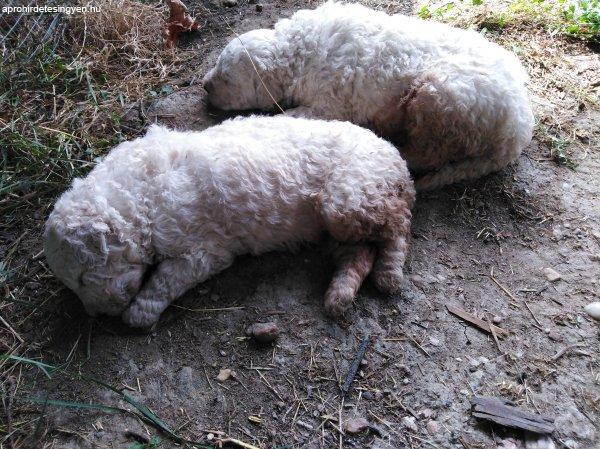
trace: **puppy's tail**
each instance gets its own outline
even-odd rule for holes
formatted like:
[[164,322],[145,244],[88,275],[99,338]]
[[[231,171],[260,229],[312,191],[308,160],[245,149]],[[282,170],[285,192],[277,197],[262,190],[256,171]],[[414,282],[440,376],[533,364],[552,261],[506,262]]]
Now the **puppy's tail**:
[[415,187],[417,191],[427,191],[436,189],[449,184],[475,179],[503,168],[515,160],[518,154],[514,158],[508,159],[494,159],[479,157],[445,165],[437,171],[432,172],[415,179]]

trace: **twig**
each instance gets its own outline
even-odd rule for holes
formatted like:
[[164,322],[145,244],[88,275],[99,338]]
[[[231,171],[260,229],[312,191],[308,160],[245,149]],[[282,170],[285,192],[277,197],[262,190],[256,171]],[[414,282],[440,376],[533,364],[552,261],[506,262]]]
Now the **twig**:
[[227,437],[229,438],[218,439],[216,442],[217,447],[221,448],[225,444],[232,444],[247,449],[260,449],[259,447],[249,444],[237,439],[231,438]]
[[524,299],[523,302],[526,307],[530,313],[537,324],[541,327],[542,325],[536,317],[532,310],[531,309],[528,304]]
[[364,356],[370,341],[370,336],[366,336],[368,337],[363,338],[353,361],[350,367],[347,375],[345,379],[344,383],[341,388],[344,396],[347,394],[354,379],[358,370],[360,364]]
[[587,344],[581,342],[571,345],[570,345],[560,350],[552,357],[552,361],[556,361],[559,359],[569,351],[572,349],[580,347],[585,347],[586,345]]
[[480,329],[491,333],[491,327],[493,327],[496,334],[502,336],[507,335],[508,331],[496,326],[488,324],[487,322],[478,318],[461,308],[449,305],[446,306],[449,312],[470,323],[476,326]]
[[493,275],[489,275],[490,279],[510,298],[513,302],[510,304],[518,308],[520,308],[520,307],[517,302],[519,302],[517,300],[511,292],[504,286],[498,281],[496,279]]
[[410,340],[427,356],[430,356],[430,354],[411,336],[409,336]]
[[496,333],[494,329],[494,327],[489,319],[487,319],[488,324],[492,335],[498,349],[502,354],[502,351],[500,347],[498,338]]
[[20,343],[24,343],[24,341],[22,337],[17,333],[5,319],[0,315],[0,320],[15,337],[16,338],[18,339]]
[[285,402],[281,396],[275,388],[271,386],[271,385],[261,372],[257,370],[256,372],[257,372],[263,381],[267,386],[277,397],[280,401]]
[[207,312],[219,312],[226,311],[243,310],[246,308],[243,306],[236,306],[221,308],[210,308],[192,309],[177,305],[172,305],[172,307],[173,307],[185,310],[191,312],[196,312],[200,313],[203,312],[209,313]]

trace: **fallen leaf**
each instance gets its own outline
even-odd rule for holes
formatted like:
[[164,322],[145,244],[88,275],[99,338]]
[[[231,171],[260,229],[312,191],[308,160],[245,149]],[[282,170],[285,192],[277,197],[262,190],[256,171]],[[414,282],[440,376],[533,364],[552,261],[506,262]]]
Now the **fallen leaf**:
[[189,32],[198,30],[200,28],[200,24],[188,14],[187,7],[183,4],[181,0],[167,0],[167,3],[170,9],[170,15],[169,19],[165,24],[163,31],[163,36],[165,40],[165,48],[174,48],[182,32]]

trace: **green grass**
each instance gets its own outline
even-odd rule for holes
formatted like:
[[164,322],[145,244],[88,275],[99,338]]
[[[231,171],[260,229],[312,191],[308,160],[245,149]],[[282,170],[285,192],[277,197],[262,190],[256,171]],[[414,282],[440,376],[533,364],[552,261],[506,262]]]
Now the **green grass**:
[[[485,16],[481,22],[482,28],[493,29],[501,29],[511,24],[530,23],[544,27],[553,32],[580,39],[593,43],[600,43],[600,0],[510,0],[506,2],[496,2],[489,0],[459,0],[439,3],[427,0],[422,5],[417,14],[424,19],[432,18],[444,21],[453,21],[466,11],[471,12],[482,12]],[[484,10],[485,5],[490,7]]]
[[[101,83],[95,80],[83,66],[74,62],[67,62],[61,55],[46,47],[30,60],[27,54],[18,54],[0,68],[0,147],[4,150],[0,159],[0,211],[19,204],[19,198],[31,196],[64,187],[73,177],[83,174],[93,166],[96,158],[123,138],[117,127],[119,118],[109,104],[103,104],[96,93],[101,91]],[[102,120],[101,133],[90,132],[95,120]]]

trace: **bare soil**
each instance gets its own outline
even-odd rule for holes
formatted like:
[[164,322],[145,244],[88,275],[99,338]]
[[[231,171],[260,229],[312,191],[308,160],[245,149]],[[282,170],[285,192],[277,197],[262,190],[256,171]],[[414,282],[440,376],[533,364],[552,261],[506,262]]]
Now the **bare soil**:
[[[317,246],[294,253],[280,252],[238,259],[232,268],[190,291],[164,314],[157,329],[150,334],[134,334],[115,319],[88,320],[77,298],[53,278],[39,257],[43,219],[52,206],[46,203],[16,224],[0,227],[0,254],[4,254],[26,229],[14,252],[21,274],[5,293],[21,301],[43,303],[27,317],[27,305],[14,302],[1,315],[19,317],[13,324],[30,348],[25,355],[100,379],[126,391],[184,437],[210,445],[207,435],[223,433],[260,448],[474,448],[551,447],[551,443],[471,418],[470,399],[474,394],[509,398],[527,410],[555,417],[556,429],[552,439],[556,447],[591,449],[600,447],[600,334],[598,325],[582,309],[600,297],[600,152],[596,144],[600,112],[584,104],[564,121],[588,134],[574,139],[572,157],[577,166],[575,171],[553,161],[546,143],[536,139],[515,166],[484,179],[419,196],[415,209],[405,291],[390,298],[378,292],[369,280],[360,291],[351,317],[341,325],[325,318],[322,301],[333,267]],[[225,116],[207,108],[198,81],[232,34],[225,22],[239,33],[270,24],[309,3],[264,1],[261,14],[245,1],[230,9],[207,1],[189,5],[194,14],[208,18],[201,34],[183,45],[198,47],[198,65],[176,91],[148,108],[134,106],[127,116],[130,123],[155,120],[187,129],[204,129]],[[160,435],[162,448],[179,446],[150,426],[124,414],[19,402],[22,412],[12,420],[40,418],[31,425],[30,447],[77,448],[130,448],[142,436]],[[50,380],[37,368],[21,364],[11,373],[21,384],[20,395],[131,408],[110,391],[92,383],[57,374]],[[263,347],[245,338],[244,330],[250,323],[274,320],[282,331],[276,345]],[[458,306],[510,332],[500,341],[449,313],[446,305]],[[339,388],[363,338],[372,339],[350,393],[343,398]],[[364,417],[374,426],[360,435],[341,434],[339,420]],[[235,371],[236,377],[219,383],[215,378],[224,367]],[[549,282],[542,271],[549,266],[561,274],[561,280]],[[543,99],[535,98],[538,115],[549,114]],[[596,62],[598,55],[579,45],[580,53]],[[203,6],[216,15],[208,16]]]

